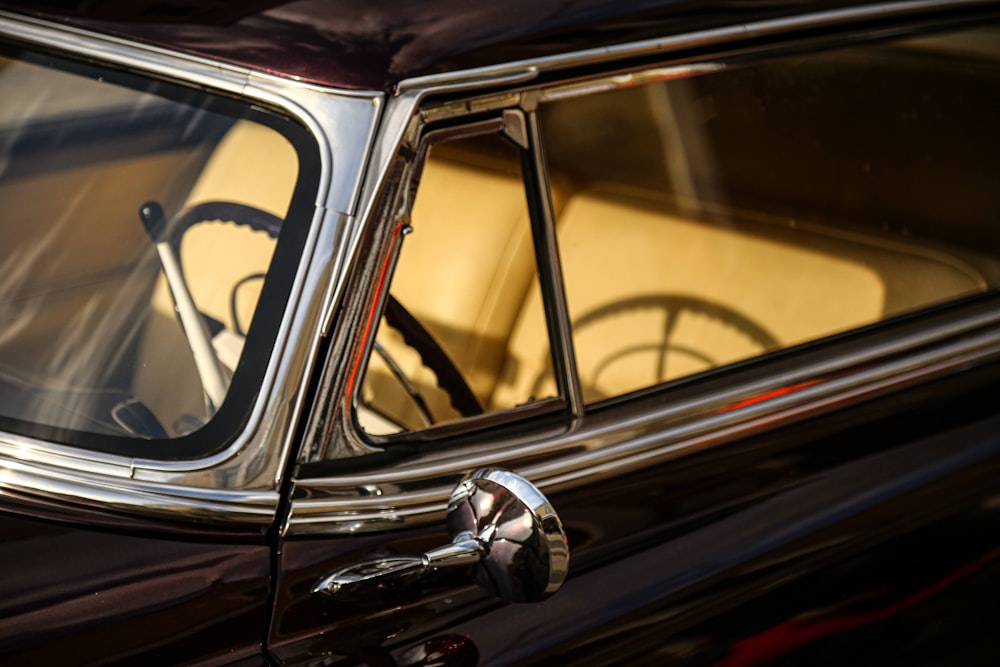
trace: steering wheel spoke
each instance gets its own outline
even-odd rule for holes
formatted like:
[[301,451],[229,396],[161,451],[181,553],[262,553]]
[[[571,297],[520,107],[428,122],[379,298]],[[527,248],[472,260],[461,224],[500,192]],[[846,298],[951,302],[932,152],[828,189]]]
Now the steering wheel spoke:
[[[435,375],[437,387],[445,393],[452,407],[462,418],[481,414],[485,411],[462,374],[446,352],[428,330],[393,296],[389,294],[384,314],[384,324],[395,330],[402,339],[403,343],[417,353],[421,364]],[[376,341],[373,346],[373,353],[383,361],[391,375],[403,390],[418,414],[421,427],[432,427],[440,421],[434,414],[416,382],[412,380],[383,343]],[[382,413],[378,406],[366,403],[365,407],[373,412]],[[408,428],[400,425],[400,431]]]

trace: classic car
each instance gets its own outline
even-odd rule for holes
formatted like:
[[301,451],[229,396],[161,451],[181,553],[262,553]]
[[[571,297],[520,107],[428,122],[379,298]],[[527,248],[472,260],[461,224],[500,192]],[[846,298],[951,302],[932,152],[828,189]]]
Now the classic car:
[[481,2],[0,0],[0,660],[8,664],[553,665],[998,665],[996,626],[1000,573],[1000,110],[1000,4],[980,1],[596,0]]

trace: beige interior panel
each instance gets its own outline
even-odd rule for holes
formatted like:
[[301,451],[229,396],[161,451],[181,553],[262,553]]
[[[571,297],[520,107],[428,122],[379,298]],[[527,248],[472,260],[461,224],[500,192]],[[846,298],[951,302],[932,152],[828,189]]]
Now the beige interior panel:
[[[480,401],[486,404],[505,358],[508,338],[535,270],[524,186],[519,175],[475,167],[457,161],[431,159],[425,164],[411,216],[413,231],[405,238],[389,290],[402,305],[427,328],[461,370]],[[437,384],[433,374],[421,364],[418,357],[399,339],[380,332],[380,339],[409,379],[421,387],[433,415],[455,417],[445,394],[428,390]],[[397,380],[380,371],[376,362],[368,379],[368,391],[378,396],[377,403],[391,414],[414,416],[410,399],[399,394]]]
[[[508,363],[509,338],[536,273],[536,267],[523,177],[504,163],[449,158],[433,158],[425,163],[411,217],[413,232],[406,236],[389,290],[408,311],[421,322],[449,354],[486,410],[505,409],[527,401],[509,392],[499,404],[494,391],[499,376]],[[438,389],[433,373],[422,365],[418,355],[393,332],[382,329],[377,338],[421,393],[438,422],[459,418],[446,393]],[[365,380],[365,399],[407,424],[420,424],[414,406],[378,355],[374,354]],[[553,188],[556,208],[566,199],[558,181]]]
[[233,126],[215,150],[191,192],[187,202],[188,207],[207,201],[220,201],[240,203],[260,209],[282,219],[287,213],[298,177],[299,164],[295,150],[287,138],[271,128],[249,121],[240,121]]
[[[579,371],[587,403],[760,354],[767,346],[740,326],[741,317],[750,320],[769,333],[779,348],[793,345],[878,321],[887,314],[887,285],[898,281],[908,286],[909,301],[927,305],[981,288],[981,280],[963,266],[914,246],[885,245],[873,238],[831,236],[789,228],[777,232],[773,226],[754,234],[752,225],[715,225],[678,217],[639,202],[604,193],[578,193],[569,201],[559,221],[559,240]],[[496,389],[501,396],[552,389],[551,369],[547,365],[547,336],[534,314],[543,308],[538,298],[529,301],[511,339],[511,358],[520,370],[504,375],[512,380]]]
[[[437,340],[460,369],[481,402],[487,402],[507,353],[507,340],[535,269],[523,180],[517,174],[477,168],[459,162],[431,159],[425,164],[410,219],[414,231],[405,238],[389,291]],[[449,419],[457,417],[444,393],[428,389],[438,385],[433,374],[399,338],[380,331],[379,339],[412,382],[420,386],[432,414]],[[399,393],[398,382],[375,364],[366,380],[370,394],[378,397],[376,403],[391,415],[406,415],[407,423],[416,423],[410,399]]]
[[470,169],[456,164],[433,161],[426,165],[411,218],[414,231],[406,237],[390,288],[395,297],[437,337],[459,367],[469,371],[468,380],[479,397],[489,396],[499,363],[505,355],[506,341],[533,273],[533,260],[523,183],[515,176]]

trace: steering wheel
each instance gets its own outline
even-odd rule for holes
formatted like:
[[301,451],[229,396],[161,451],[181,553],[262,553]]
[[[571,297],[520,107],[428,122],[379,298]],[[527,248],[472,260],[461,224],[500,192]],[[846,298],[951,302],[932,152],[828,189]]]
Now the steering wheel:
[[[191,228],[201,223],[212,221],[231,222],[239,226],[246,226],[255,231],[267,233],[271,239],[277,239],[283,223],[282,219],[265,211],[239,203],[219,201],[208,201],[196,205],[188,209],[170,225],[170,242],[179,258],[180,247],[184,234]],[[246,333],[239,321],[237,310],[237,295],[239,290],[249,282],[266,279],[267,273],[253,272],[238,280],[230,289],[229,308],[235,332],[243,337]]]
[[[223,324],[203,314],[194,302],[180,260],[180,247],[184,234],[192,227],[202,222],[215,221],[230,222],[267,234],[272,238],[277,238],[283,222],[281,218],[256,208],[238,203],[218,201],[204,202],[191,207],[169,223],[165,220],[162,207],[154,200],[142,205],[139,210],[140,219],[160,255],[161,264],[175,302],[175,308],[183,334],[187,338],[206,397],[206,406],[210,415],[219,407],[228,389],[231,370],[220,361],[212,340],[224,328]],[[166,438],[168,434],[152,411],[136,397],[130,396],[114,405],[111,410],[113,423],[130,435],[147,438]],[[236,292],[249,280],[262,278],[262,274],[254,273],[236,282],[231,289],[229,303],[238,341],[244,336],[236,311]]]
[[[459,369],[432,335],[391,293],[387,299],[384,315],[386,324],[399,332],[405,343],[417,352],[423,365],[435,374],[438,387],[448,395],[451,406],[464,418],[481,414],[485,411]],[[373,351],[382,358],[393,376],[413,403],[427,426],[432,426],[436,421],[424,398],[411,380],[406,375],[402,368],[384,347],[376,342]]]
[[256,231],[266,232],[271,238],[277,239],[284,220],[265,211],[239,203],[219,201],[208,201],[193,206],[185,211],[170,224],[169,234],[171,242],[178,251],[180,242],[187,230],[199,223],[209,221],[219,221],[232,222],[238,225],[247,226]]
[[[710,351],[672,341],[678,321],[683,314],[699,315],[745,339],[765,352],[780,348],[780,342],[761,325],[728,306],[703,299],[673,294],[652,294],[631,297],[600,306],[586,313],[572,323],[574,338],[578,338],[582,330],[629,311],[658,310],[663,312],[664,318],[660,336],[657,341],[615,349],[593,366],[591,374],[587,379],[591,394],[595,392],[599,377],[614,365],[633,355],[656,352],[657,360],[652,370],[652,382],[644,386],[653,386],[668,380],[668,363],[672,355],[681,355],[711,368],[720,365],[721,361],[713,356]],[[550,363],[536,378],[532,390],[534,395],[540,392],[543,384],[552,373]]]
[[[203,222],[216,221],[231,222],[239,226],[247,226],[253,230],[266,233],[273,239],[277,239],[283,223],[282,219],[267,212],[250,206],[233,202],[215,201],[208,201],[196,205],[188,209],[170,225],[170,242],[179,258],[180,245],[184,235],[191,227]],[[229,303],[231,316],[236,334],[245,335],[237,314],[237,294],[240,288],[252,281],[266,279],[266,273],[254,272],[242,278],[231,288]]]
[[[384,314],[386,323],[399,332],[405,343],[417,352],[424,366],[435,374],[439,388],[447,394],[453,408],[463,417],[482,414],[484,410],[462,374],[444,350],[422,324],[393,296],[389,295]],[[278,236],[283,221],[275,216],[255,208],[236,203],[212,201],[199,204],[188,210],[171,225],[171,242],[179,253],[180,241],[187,230],[200,222],[217,220],[234,222],[268,234],[274,239]],[[427,403],[399,365],[382,345],[376,345],[375,351],[383,360],[425,420],[431,425],[436,421],[428,408]],[[237,333],[241,333],[236,311],[236,293],[247,281],[263,278],[256,273],[244,277],[233,286],[230,299],[230,310]]]

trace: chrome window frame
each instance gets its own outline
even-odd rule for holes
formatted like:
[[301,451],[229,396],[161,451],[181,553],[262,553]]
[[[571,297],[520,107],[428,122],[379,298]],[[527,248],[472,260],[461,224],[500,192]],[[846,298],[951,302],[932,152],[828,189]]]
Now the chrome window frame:
[[[472,469],[499,465],[519,472],[548,494],[576,488],[810,417],[965,369],[971,365],[1000,359],[1000,297],[993,296],[886,325],[878,324],[847,335],[779,352],[774,358],[726,367],[722,383],[699,376],[688,382],[670,383],[584,417],[567,430],[549,429],[496,440],[483,433],[480,442],[448,448],[424,448],[393,464],[378,456],[368,470],[362,461],[337,469],[341,459],[380,453],[358,436],[344,400],[342,370],[327,364],[317,404],[301,453],[294,498],[284,527],[285,535],[362,533],[428,524],[442,519],[450,489]],[[893,3],[819,13],[500,66],[402,81],[397,95],[388,101],[386,120],[372,156],[374,174],[388,174],[398,154],[411,152],[426,122],[489,110],[518,109],[531,113],[538,101],[641,83],[648,80],[691,76],[725,67],[727,58],[765,58],[793,44],[844,43],[860,35],[870,39],[915,33],[926,18],[941,19],[935,12],[984,7],[988,2],[932,1]],[[362,344],[353,325],[361,308],[352,295],[345,305],[345,325],[331,346],[330,359],[342,359]],[[364,226],[378,226],[375,203],[386,182],[376,178],[362,190]],[[609,73],[581,80],[572,76],[573,68],[601,66]],[[425,98],[444,95],[446,101],[424,105]],[[803,35],[820,28],[832,30],[821,37]],[[886,18],[901,18],[903,25],[886,26]],[[544,73],[552,82],[532,83]],[[628,62],[646,62],[628,71]],[[808,352],[822,345],[821,355]],[[379,249],[364,248],[369,257]],[[697,48],[695,57],[684,53]]]
[[[393,214],[370,226],[370,254],[384,258],[379,264],[378,278],[367,282],[359,281],[351,291],[355,295],[365,290],[369,304],[359,351],[351,357],[345,394],[354,424],[354,431],[367,447],[377,448],[408,442],[434,441],[466,436],[489,428],[504,420],[551,419],[567,415],[574,420],[582,416],[582,401],[576,374],[571,332],[565,317],[566,306],[555,235],[555,225],[547,173],[541,151],[532,149],[540,141],[534,112],[524,113],[519,107],[499,109],[484,117],[479,113],[469,122],[441,127],[421,121],[419,130],[413,132],[413,145],[407,146],[410,157],[399,161],[402,177],[382,195],[382,207],[391,207]],[[414,192],[419,191],[419,178],[431,147],[440,142],[488,135],[506,136],[532,164],[521,166],[530,226],[535,252],[535,267],[540,280],[551,354],[556,366],[560,393],[556,396],[532,400],[516,407],[494,410],[444,423],[382,436],[365,433],[357,418],[362,386],[378,333],[378,322],[384,312],[394,273],[402,248],[402,239],[408,232]]]
[[197,520],[208,525],[249,525],[256,531],[273,523],[280,498],[280,489],[290,452],[295,446],[296,427],[306,408],[308,386],[323,331],[328,329],[343,285],[343,268],[357,241],[355,214],[363,174],[374,139],[385,97],[379,91],[338,91],[36,19],[0,11],[0,36],[14,43],[123,69],[142,77],[163,79],[270,108],[300,122],[316,140],[320,167],[313,219],[258,396],[242,433],[223,450],[204,458],[170,461],[93,452],[10,433],[0,433],[0,494],[28,501],[33,498],[140,516]]

